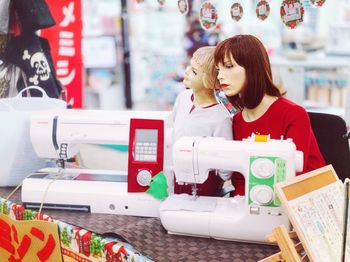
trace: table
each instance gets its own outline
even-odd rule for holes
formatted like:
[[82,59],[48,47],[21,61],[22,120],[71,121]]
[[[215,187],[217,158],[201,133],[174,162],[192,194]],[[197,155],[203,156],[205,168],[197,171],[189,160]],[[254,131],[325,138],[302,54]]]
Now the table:
[[[165,262],[178,261],[182,262],[186,261],[205,262],[211,261],[230,262],[255,262],[279,251],[277,246],[237,242],[185,236],[169,235],[162,226],[159,218],[149,218],[129,216],[101,214],[95,214],[80,212],[44,210],[44,213],[52,217],[61,221],[87,229],[100,234],[110,232],[115,233],[123,237],[140,252],[145,255],[156,261],[167,261]],[[7,187],[0,187],[0,196],[5,198],[14,188]],[[20,189],[10,199],[12,202],[21,203]]]

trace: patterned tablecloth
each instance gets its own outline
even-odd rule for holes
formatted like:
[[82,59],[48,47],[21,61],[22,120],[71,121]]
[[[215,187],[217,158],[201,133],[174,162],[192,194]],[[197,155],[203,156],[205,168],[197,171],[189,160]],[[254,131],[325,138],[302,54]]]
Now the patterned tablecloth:
[[[168,262],[175,261],[194,261],[199,262],[218,261],[243,262],[245,261],[254,262],[271,255],[279,250],[276,246],[216,240],[215,239],[199,238],[185,236],[169,235],[163,228],[159,219],[155,218],[145,218],[129,216],[84,213],[80,212],[56,211],[45,210],[45,214],[49,215],[58,220],[90,230],[100,234],[111,232],[118,234],[126,239],[138,250],[155,261],[164,261]],[[5,197],[10,193],[13,188],[8,188],[0,187],[0,196]],[[10,200],[14,202],[21,203],[20,192],[16,192]]]

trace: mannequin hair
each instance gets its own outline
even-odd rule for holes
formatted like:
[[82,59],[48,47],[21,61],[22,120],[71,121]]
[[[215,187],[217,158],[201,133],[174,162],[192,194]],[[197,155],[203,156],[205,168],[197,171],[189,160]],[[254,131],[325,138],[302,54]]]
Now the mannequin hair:
[[215,47],[213,46],[204,46],[206,47],[201,47],[196,50],[193,55],[192,59],[202,68],[203,76],[203,81],[204,87],[210,89],[214,89],[218,88],[217,73],[216,67],[215,66],[214,57]]

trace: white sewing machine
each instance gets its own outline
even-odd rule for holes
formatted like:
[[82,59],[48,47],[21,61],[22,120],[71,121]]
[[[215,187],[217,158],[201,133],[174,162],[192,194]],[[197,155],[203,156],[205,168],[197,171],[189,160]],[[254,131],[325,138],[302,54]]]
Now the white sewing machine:
[[174,144],[173,157],[174,170],[177,181],[192,184],[201,184],[207,179],[209,170],[214,169],[237,171],[245,176],[245,196],[241,196],[230,198],[191,196],[184,194],[170,196],[160,205],[160,216],[163,226],[169,233],[187,235],[254,242],[266,242],[265,236],[271,233],[273,228],[283,224],[289,227],[288,218],[280,206],[280,202],[274,192],[274,183],[296,176],[295,172],[301,171],[303,166],[303,153],[296,150],[295,144],[290,139],[284,140],[271,140],[264,142],[256,142],[254,137],[243,141],[227,141],[221,138],[183,137]]
[[[162,171],[167,175],[171,155],[168,151],[170,147],[166,144],[167,138],[171,133],[170,122],[170,112],[118,111],[67,110],[54,113],[39,113],[32,116],[31,120],[30,133],[33,146],[38,156],[42,158],[57,159],[58,168],[47,168],[40,171],[38,175],[34,175],[24,180],[22,187],[22,202],[28,207],[38,207],[43,202],[45,208],[54,208],[74,210],[83,210],[98,213],[120,214],[153,217],[158,217],[160,201],[144,192],[148,189],[152,177]],[[118,171],[77,169],[65,168],[66,160],[78,154],[78,144],[105,144],[124,145],[128,146],[128,170]]]

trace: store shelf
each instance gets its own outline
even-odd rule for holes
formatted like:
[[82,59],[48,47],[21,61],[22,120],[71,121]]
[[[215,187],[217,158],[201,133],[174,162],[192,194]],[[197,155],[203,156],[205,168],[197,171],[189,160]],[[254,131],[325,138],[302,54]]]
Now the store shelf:
[[323,104],[316,103],[313,101],[306,100],[303,104],[307,111],[312,112],[325,113],[337,115],[342,117],[343,119],[345,116],[345,108],[339,107],[334,107],[326,106]]
[[299,60],[299,61],[287,59],[283,57],[272,57],[271,62],[274,81],[286,91],[286,97],[291,100],[305,107],[308,111],[328,113],[338,115],[344,118],[347,123],[350,124],[350,80],[349,76],[350,68],[350,57],[331,57],[320,54],[308,56],[305,60]]
[[274,66],[282,66],[297,67],[310,68],[329,69],[345,67],[350,67],[350,58],[348,57],[332,56],[326,56],[323,54],[314,54],[316,55],[311,55],[307,56],[305,60],[294,60],[288,59],[284,57],[271,57],[271,64]]

